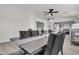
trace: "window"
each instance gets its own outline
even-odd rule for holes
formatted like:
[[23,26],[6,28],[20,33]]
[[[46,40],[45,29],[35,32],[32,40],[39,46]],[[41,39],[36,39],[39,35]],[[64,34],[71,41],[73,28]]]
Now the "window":
[[37,30],[44,30],[44,23],[42,22],[36,22],[36,26]]

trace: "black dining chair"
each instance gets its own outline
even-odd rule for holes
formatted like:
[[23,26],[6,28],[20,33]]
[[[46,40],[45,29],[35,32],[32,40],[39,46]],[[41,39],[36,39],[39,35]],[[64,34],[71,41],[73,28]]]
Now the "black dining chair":
[[47,44],[44,55],[51,55],[54,44],[56,36],[55,34],[50,33],[49,35]]
[[35,29],[33,32],[32,30],[32,37],[37,36]]
[[63,46],[65,35],[65,33],[59,33],[61,34],[57,34],[54,44],[52,51],[52,54],[50,55],[59,55],[57,54],[61,51],[62,56],[63,54]]
[[65,35],[65,33],[60,33],[56,34],[50,33],[48,39],[47,45],[43,47],[40,53],[40,55],[59,55],[57,54],[61,51],[62,56],[63,54],[63,46]]
[[20,39],[23,39],[28,37],[28,31],[19,31],[19,35]]

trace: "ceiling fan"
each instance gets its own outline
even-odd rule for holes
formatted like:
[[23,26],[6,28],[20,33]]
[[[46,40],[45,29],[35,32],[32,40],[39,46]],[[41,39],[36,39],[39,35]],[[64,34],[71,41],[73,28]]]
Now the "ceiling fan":
[[45,15],[51,14],[49,15],[53,16],[53,13],[58,13],[58,11],[54,11],[54,9],[49,9],[49,12],[43,12],[46,13]]

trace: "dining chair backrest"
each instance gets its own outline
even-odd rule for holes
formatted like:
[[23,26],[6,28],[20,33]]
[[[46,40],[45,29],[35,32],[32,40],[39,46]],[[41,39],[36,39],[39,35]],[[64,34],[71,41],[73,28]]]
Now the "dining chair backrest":
[[55,34],[50,33],[49,35],[47,44],[46,49],[44,55],[51,55],[54,44],[56,36]]
[[64,40],[65,34],[63,33],[61,33],[57,35],[55,40],[54,45],[52,51],[52,55],[58,55],[59,51],[62,51],[63,47]]

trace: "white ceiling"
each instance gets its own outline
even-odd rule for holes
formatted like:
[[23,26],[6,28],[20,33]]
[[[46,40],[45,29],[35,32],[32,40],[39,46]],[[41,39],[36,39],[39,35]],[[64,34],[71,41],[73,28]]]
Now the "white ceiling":
[[[77,4],[27,4],[26,7],[31,10],[35,12],[35,13],[41,17],[49,18],[52,17],[50,18],[57,17],[74,17],[79,15],[79,5]],[[60,12],[53,15],[55,16],[49,16],[51,15],[45,16],[43,12],[45,11],[49,11],[49,9],[54,9],[59,11]]]
[[[12,5],[4,5],[4,6],[15,6],[13,5],[17,6],[25,8],[34,12],[35,12],[35,14],[39,16],[39,17],[50,18],[58,17],[56,18],[61,17],[75,17],[79,16],[79,4],[21,4],[19,5],[16,4]],[[42,12],[47,11],[48,13],[49,9],[54,9],[59,11],[59,13],[57,13],[52,16],[48,15],[49,16],[45,16],[45,13]],[[0,4],[0,7],[3,6],[2,4],[1,6]]]

